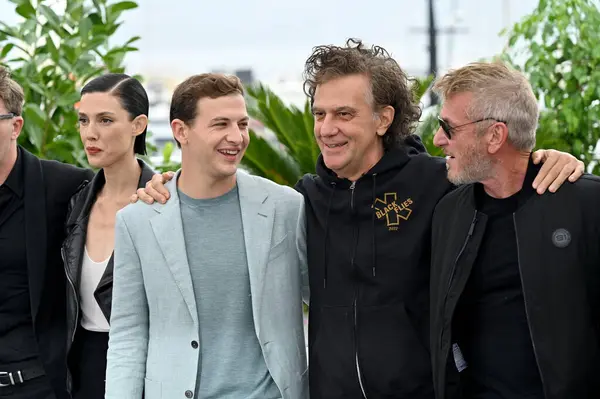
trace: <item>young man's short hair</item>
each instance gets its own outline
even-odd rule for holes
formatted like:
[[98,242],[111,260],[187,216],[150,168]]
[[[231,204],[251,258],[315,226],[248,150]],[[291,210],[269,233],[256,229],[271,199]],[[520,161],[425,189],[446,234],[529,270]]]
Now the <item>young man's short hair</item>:
[[[172,97],[170,109],[170,122],[176,119],[183,121],[187,125],[191,124],[197,115],[197,104],[200,99],[209,97],[213,99],[233,94],[237,94],[244,95],[244,91],[243,86],[239,78],[233,75],[229,75],[214,73],[207,73],[191,76],[177,86]],[[180,142],[176,143],[180,148]]]

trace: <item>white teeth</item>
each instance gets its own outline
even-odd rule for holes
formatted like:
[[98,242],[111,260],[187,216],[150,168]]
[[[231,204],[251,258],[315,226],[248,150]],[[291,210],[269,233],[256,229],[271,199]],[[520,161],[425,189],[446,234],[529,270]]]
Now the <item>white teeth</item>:
[[237,155],[239,151],[237,150],[221,150],[220,152],[227,155]]

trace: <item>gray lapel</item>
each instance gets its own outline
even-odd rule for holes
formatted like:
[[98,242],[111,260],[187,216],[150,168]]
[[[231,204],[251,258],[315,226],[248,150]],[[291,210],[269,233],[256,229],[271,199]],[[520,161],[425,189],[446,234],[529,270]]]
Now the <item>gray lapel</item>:
[[271,239],[274,217],[274,210],[271,201],[268,201],[268,193],[256,183],[253,177],[242,171],[237,171],[237,181],[246,251],[249,273],[253,314],[257,336],[260,338],[260,305],[262,301],[262,294],[267,262],[271,244]]
[[177,193],[177,184],[179,173],[165,185],[169,189],[171,196],[165,205],[154,203],[153,208],[158,214],[150,220],[154,234],[176,283],[187,305],[188,309],[196,327],[198,327],[198,317],[195,297],[187,255],[185,244],[179,199]]

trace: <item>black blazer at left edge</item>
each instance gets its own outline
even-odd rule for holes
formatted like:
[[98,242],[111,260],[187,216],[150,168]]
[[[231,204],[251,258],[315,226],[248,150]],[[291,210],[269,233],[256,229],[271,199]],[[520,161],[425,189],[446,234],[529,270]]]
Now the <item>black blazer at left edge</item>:
[[41,361],[58,399],[69,399],[66,384],[66,307],[65,298],[66,282],[60,250],[65,234],[64,226],[69,200],[83,181],[92,177],[94,172],[55,161],[41,160],[19,146],[19,156],[23,158],[25,224],[28,274],[32,318]]

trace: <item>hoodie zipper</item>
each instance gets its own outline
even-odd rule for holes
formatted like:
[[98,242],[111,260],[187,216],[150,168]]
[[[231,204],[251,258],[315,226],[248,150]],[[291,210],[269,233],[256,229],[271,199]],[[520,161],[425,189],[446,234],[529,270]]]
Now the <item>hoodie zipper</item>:
[[[353,305],[354,346],[355,352],[355,362],[358,380],[362,394],[363,398],[367,399],[367,397],[362,378],[362,374],[359,361],[358,354],[358,332],[357,317],[358,319],[357,310],[357,304],[358,288],[355,283]],[[351,265],[354,272],[355,265],[356,245],[357,233],[355,229],[354,234],[354,242],[352,254]],[[351,210],[354,214],[354,197],[355,191],[356,181],[353,181],[350,186],[351,196]]]
[[525,289],[522,272],[520,258],[520,250],[518,236],[518,232],[516,218],[516,213],[513,213],[513,223],[515,231],[515,236],[517,247],[517,261],[521,283],[521,289],[523,297],[525,310],[530,337],[532,344],[534,355],[540,376],[540,378],[545,397],[548,397],[548,393],[546,391],[546,385],[544,381],[544,377],[540,365],[538,354],[535,343],[533,335],[530,327],[531,323],[527,305],[527,297],[525,293]]
[[[75,316],[76,324],[79,317],[79,308],[80,310],[79,300],[76,289],[75,290],[75,285],[69,272],[66,260],[65,251],[63,247],[61,247],[61,255],[63,262],[65,273],[71,289],[72,289],[76,304],[76,311]],[[70,338],[71,340],[71,344],[74,342],[75,334],[78,328],[74,328]]]

